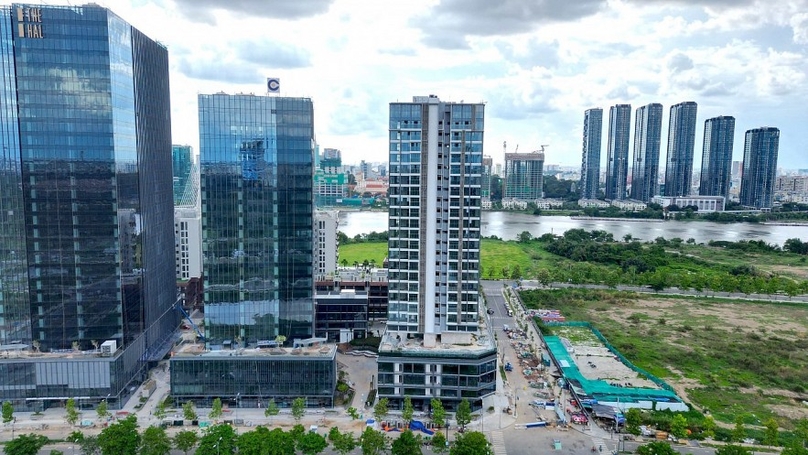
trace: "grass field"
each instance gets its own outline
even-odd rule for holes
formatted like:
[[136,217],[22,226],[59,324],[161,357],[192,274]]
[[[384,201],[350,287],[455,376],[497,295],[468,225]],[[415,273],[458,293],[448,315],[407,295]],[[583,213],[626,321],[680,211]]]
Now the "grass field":
[[523,298],[529,307],[559,309],[570,320],[588,321],[594,324],[618,350],[636,365],[669,382],[684,399],[713,414],[717,420],[729,423],[739,414],[753,414],[762,421],[773,415],[786,429],[792,420],[808,416],[808,408],[800,402],[808,399],[808,306],[695,298],[657,298],[613,291],[577,290],[523,291]]
[[367,242],[365,243],[355,243],[339,246],[339,254],[338,261],[340,265],[345,264],[352,266],[355,262],[362,265],[365,260],[369,262],[374,261],[377,266],[381,266],[387,255],[387,250],[388,246],[387,242]]

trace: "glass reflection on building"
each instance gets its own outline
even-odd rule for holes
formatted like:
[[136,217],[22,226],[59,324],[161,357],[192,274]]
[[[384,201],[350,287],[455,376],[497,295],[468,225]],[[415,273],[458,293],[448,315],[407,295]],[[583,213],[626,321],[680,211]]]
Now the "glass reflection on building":
[[[0,343],[8,354],[0,366],[0,399],[14,400],[18,409],[78,395],[90,401],[108,397],[114,407],[126,396],[129,384],[140,379],[148,360],[162,356],[177,323],[174,305],[173,257],[159,254],[173,243],[173,216],[171,194],[170,119],[167,50],[101,6],[63,7],[17,4],[0,9],[0,211],[4,227],[0,233]],[[116,347],[104,360],[98,360],[104,341]]]
[[313,106],[310,99],[246,95],[199,95],[200,150],[203,232],[203,263],[205,279],[205,327],[208,346],[213,349],[226,345],[246,346],[282,335],[290,340],[309,337],[313,330],[313,191],[312,184],[314,163]]

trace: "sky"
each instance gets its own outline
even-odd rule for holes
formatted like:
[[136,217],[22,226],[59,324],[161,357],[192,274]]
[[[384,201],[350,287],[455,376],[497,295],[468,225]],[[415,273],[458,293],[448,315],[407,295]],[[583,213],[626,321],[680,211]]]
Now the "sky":
[[[632,104],[632,139],[635,108],[656,101],[664,106],[661,166],[664,170],[669,107],[683,101],[697,101],[698,113],[694,170],[700,167],[704,119],[729,114],[736,118],[734,160],[742,160],[745,130],[771,125],[781,129],[778,166],[785,169],[808,168],[808,0],[139,0],[95,0],[169,49],[173,143],[198,146],[197,94],[204,93],[265,93],[267,77],[280,77],[281,96],[310,97],[314,103],[316,140],[321,148],[340,148],[345,164],[387,161],[388,103],[411,100],[414,95],[435,94],[445,101],[486,102],[485,153],[502,164],[504,142],[508,151],[531,152],[545,145],[546,163],[580,167],[584,110],[594,107],[604,108],[603,161],[606,156],[608,107],[617,104]],[[65,4],[51,0],[40,3]]]

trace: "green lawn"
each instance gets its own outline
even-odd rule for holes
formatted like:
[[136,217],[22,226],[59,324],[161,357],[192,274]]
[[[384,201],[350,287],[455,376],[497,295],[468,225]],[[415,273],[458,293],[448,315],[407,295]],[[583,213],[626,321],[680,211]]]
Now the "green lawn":
[[339,246],[339,258],[338,260],[340,265],[346,264],[350,266],[354,265],[354,261],[361,265],[366,259],[369,262],[374,261],[377,266],[381,267],[387,255],[387,250],[388,246],[387,242],[368,242],[364,243],[354,243]]

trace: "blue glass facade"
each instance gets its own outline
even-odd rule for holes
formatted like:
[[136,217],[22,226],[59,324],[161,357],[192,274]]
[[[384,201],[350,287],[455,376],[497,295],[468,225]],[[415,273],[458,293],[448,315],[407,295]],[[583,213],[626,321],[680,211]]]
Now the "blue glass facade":
[[580,195],[582,199],[597,199],[599,188],[600,164],[602,131],[602,121],[603,111],[599,108],[585,110],[582,145],[582,158],[581,179],[579,187]]
[[659,187],[658,180],[660,156],[662,118],[663,114],[663,106],[657,102],[637,108],[635,115],[635,130],[633,160],[632,181],[630,195],[631,199],[649,203],[655,195],[659,195]]
[[203,264],[205,279],[205,327],[208,346],[214,348],[230,342],[243,346],[284,335],[288,339],[305,338],[313,334],[313,177],[314,165],[313,106],[310,99],[240,95],[199,95],[200,154],[203,236]]
[[185,194],[188,183],[191,179],[193,159],[192,154],[192,148],[187,145],[172,145],[173,186],[174,204],[176,206],[185,205],[186,201],[184,199]]
[[694,150],[697,109],[697,104],[693,102],[683,102],[671,107],[670,111],[666,168],[664,196],[687,196],[691,194],[691,190]]
[[[0,236],[0,343],[37,358],[9,360],[0,370],[1,399],[37,401],[47,406],[47,399],[75,396],[124,398],[128,383],[138,379],[148,361],[163,356],[176,326],[173,256],[162,254],[173,249],[173,216],[171,192],[170,123],[167,51],[103,7],[52,7],[16,4],[0,10],[0,98],[3,157],[0,204],[8,227]],[[120,349],[105,360],[86,361],[108,339]],[[65,359],[82,352],[82,362]]]
[[773,127],[763,127],[746,131],[745,137],[740,194],[740,203],[745,206],[756,208],[771,208],[773,203],[774,184],[776,179],[776,174],[779,146],[780,129]]
[[609,121],[609,132],[607,152],[607,170],[605,190],[606,199],[613,200],[625,200],[626,194],[629,154],[631,104],[618,104],[610,108]]
[[733,152],[735,124],[735,118],[730,116],[722,116],[706,120],[704,128],[703,149],[699,194],[703,196],[724,196],[725,202],[729,200],[731,173],[731,168]]

